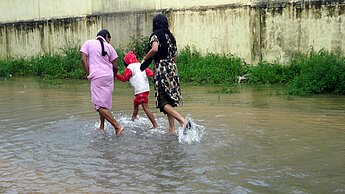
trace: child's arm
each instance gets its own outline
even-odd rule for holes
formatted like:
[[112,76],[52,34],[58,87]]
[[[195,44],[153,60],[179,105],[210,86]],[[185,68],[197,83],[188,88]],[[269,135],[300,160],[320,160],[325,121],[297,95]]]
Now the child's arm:
[[150,68],[147,68],[145,69],[147,76],[152,77],[153,77],[154,73],[153,72]]
[[126,68],[125,69],[123,77],[121,74],[117,74],[116,77],[116,79],[121,81],[124,82],[129,80],[132,75],[132,71],[130,69]]

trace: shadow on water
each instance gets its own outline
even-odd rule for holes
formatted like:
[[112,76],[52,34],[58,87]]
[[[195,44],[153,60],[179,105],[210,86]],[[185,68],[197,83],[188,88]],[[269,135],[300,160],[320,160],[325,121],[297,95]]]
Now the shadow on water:
[[233,89],[236,93],[227,94],[214,92],[220,89],[214,86],[204,87],[189,86],[183,87],[185,106],[177,108],[184,115],[188,115],[193,124],[186,136],[180,128],[174,135],[167,132],[168,125],[166,117],[154,109],[154,98],[150,96],[150,106],[161,128],[154,129],[141,109],[138,118],[135,122],[129,121],[132,108],[132,89],[125,84],[116,82],[112,110],[115,117],[126,129],[120,137],[114,136],[114,130],[107,122],[104,133],[98,130],[98,114],[92,110],[90,102],[89,85],[87,81],[75,81],[57,85],[43,84],[35,80],[22,78],[9,81],[0,81],[0,180],[0,193],[169,193],[335,193],[345,193],[345,170],[345,120],[345,98],[341,96],[318,96],[305,98],[281,95],[269,88],[259,89],[248,87],[241,87]]

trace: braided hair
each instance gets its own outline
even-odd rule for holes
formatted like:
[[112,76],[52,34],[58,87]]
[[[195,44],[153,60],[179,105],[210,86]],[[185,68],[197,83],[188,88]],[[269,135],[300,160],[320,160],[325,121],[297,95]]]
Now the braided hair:
[[104,29],[100,31],[99,31],[97,35],[98,36],[100,36],[104,38],[104,39],[103,41],[103,39],[99,37],[96,39],[99,40],[102,48],[102,56],[108,55],[107,54],[107,53],[104,48],[104,41],[105,40],[106,40],[107,35],[109,39],[110,37],[111,39],[111,36],[108,30]]

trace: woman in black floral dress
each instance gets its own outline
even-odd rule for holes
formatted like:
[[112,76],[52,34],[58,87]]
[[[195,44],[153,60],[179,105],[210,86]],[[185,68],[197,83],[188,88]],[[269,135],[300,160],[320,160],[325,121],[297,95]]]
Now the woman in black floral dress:
[[156,107],[160,109],[160,111],[167,115],[169,123],[169,132],[175,132],[174,119],[176,119],[185,130],[190,127],[190,123],[187,118],[184,117],[174,108],[178,106],[182,106],[182,99],[177,67],[176,62],[177,49],[176,42],[175,38],[168,28],[168,22],[167,18],[163,15],[159,14],[153,18],[153,32],[150,37],[149,46],[148,51],[142,62],[141,69],[144,70],[154,59],[154,83],[156,103]]

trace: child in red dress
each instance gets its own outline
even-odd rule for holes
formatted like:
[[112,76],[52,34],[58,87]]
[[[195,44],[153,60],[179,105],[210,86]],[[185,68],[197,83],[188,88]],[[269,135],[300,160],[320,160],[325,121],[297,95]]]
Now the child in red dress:
[[151,69],[147,68],[143,71],[139,70],[141,65],[137,59],[136,56],[133,51],[131,51],[125,55],[124,60],[125,64],[127,65],[124,72],[124,75],[118,74],[116,75],[116,79],[117,79],[124,82],[128,80],[134,89],[135,98],[134,99],[134,107],[132,115],[133,122],[136,118],[138,113],[139,105],[141,104],[143,108],[143,109],[151,122],[153,126],[153,128],[158,128],[158,124],[155,120],[154,116],[151,112],[148,105],[148,100],[149,90],[150,90],[148,78],[147,76],[149,76],[153,77],[153,72]]

